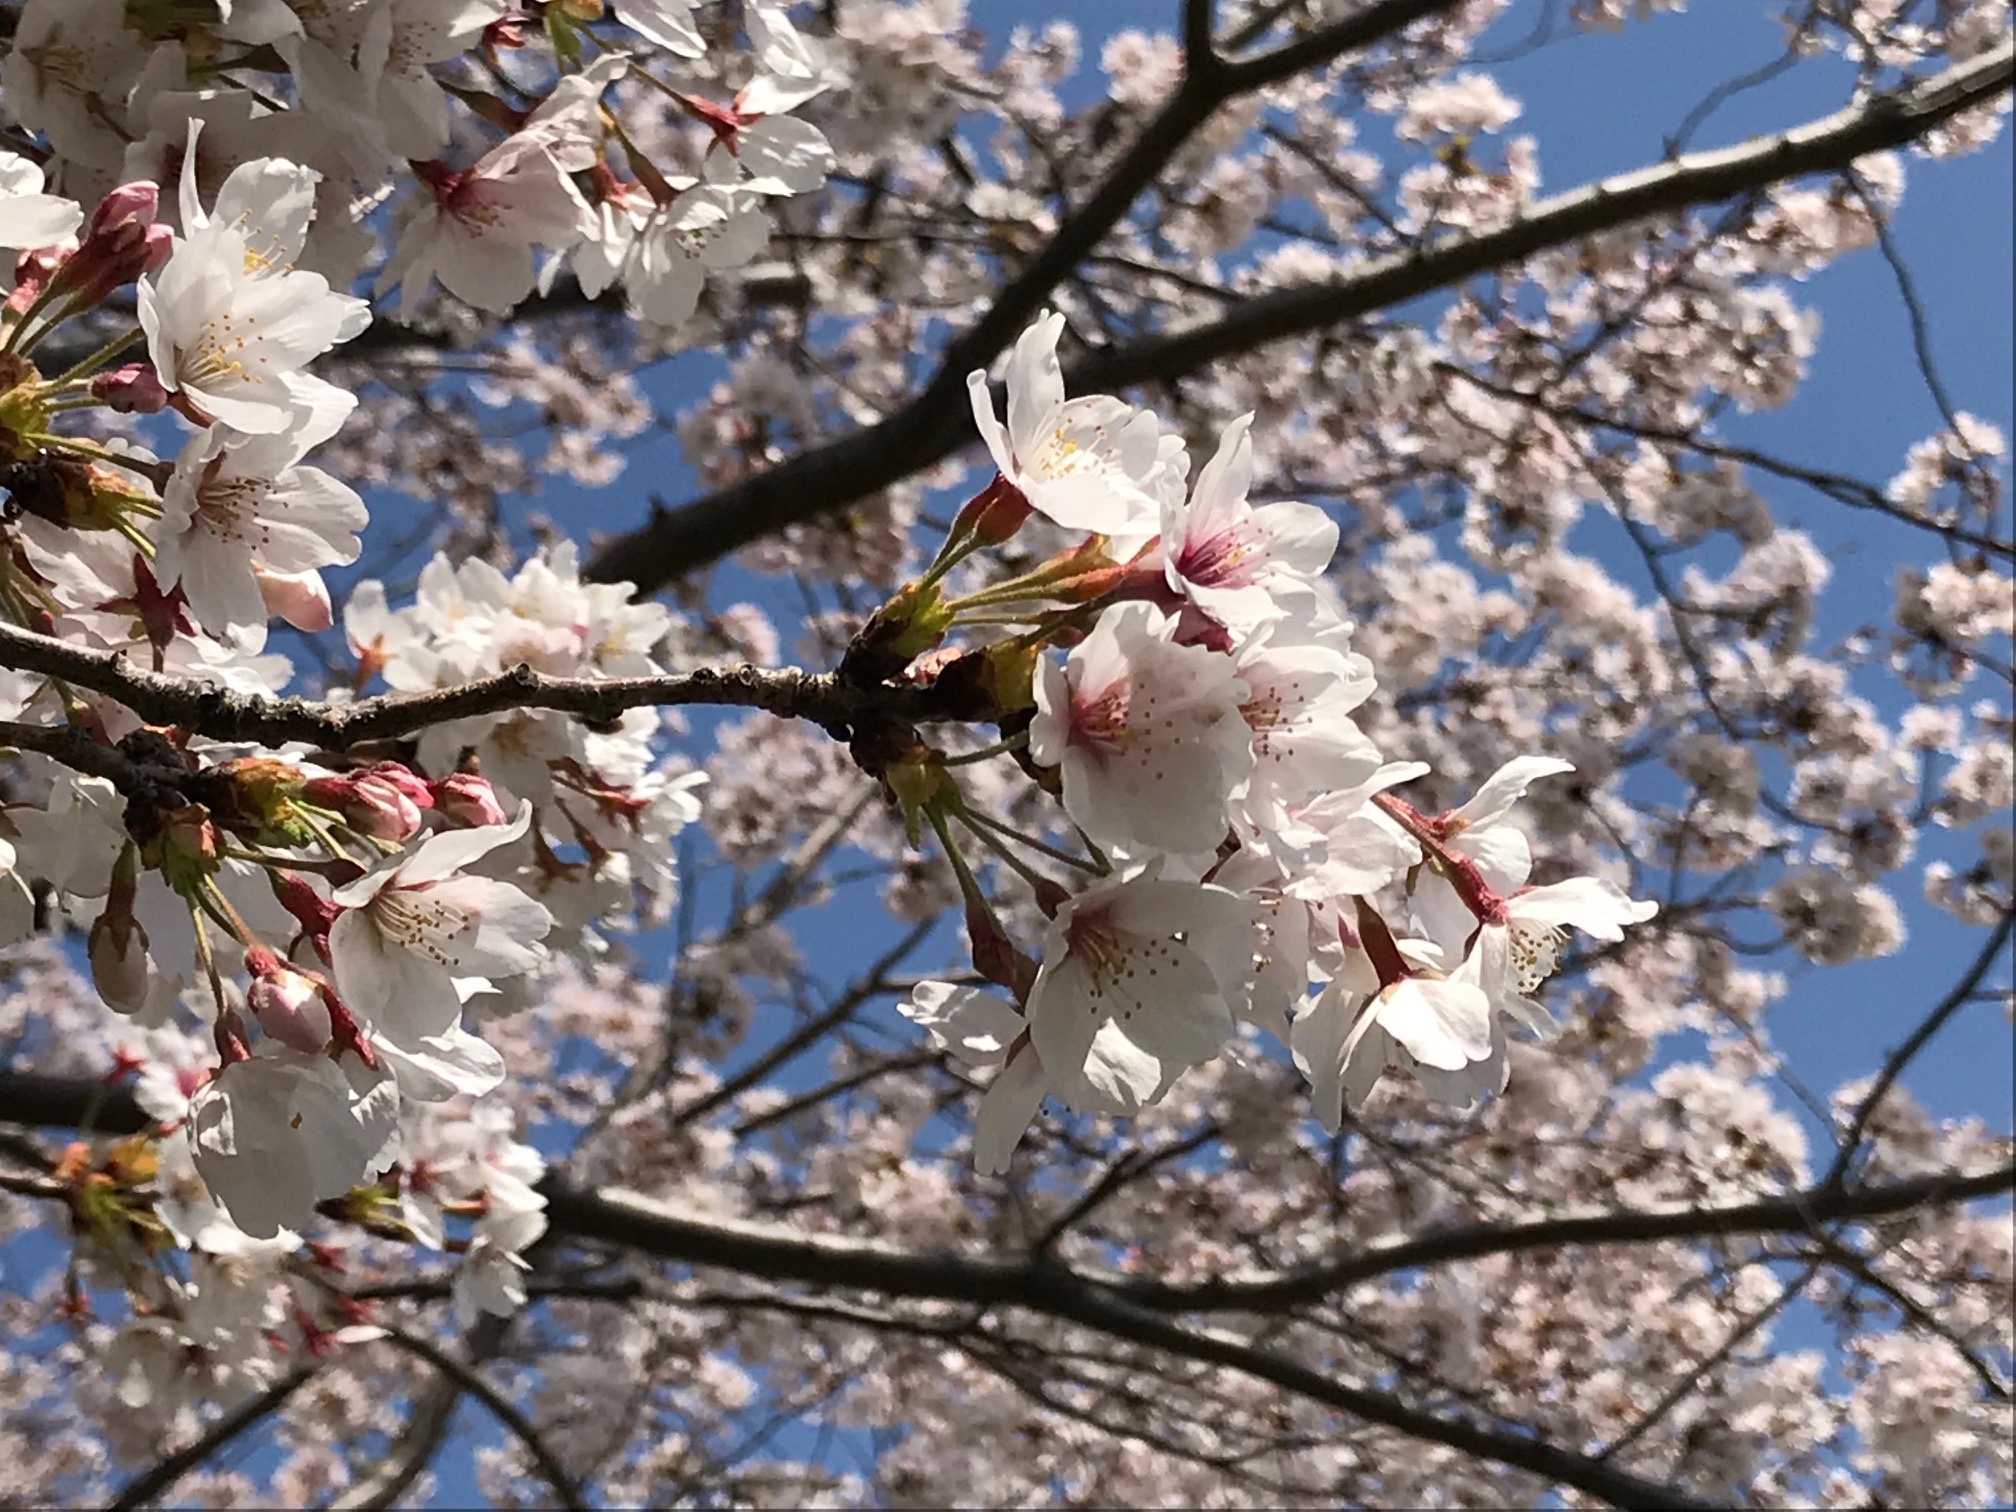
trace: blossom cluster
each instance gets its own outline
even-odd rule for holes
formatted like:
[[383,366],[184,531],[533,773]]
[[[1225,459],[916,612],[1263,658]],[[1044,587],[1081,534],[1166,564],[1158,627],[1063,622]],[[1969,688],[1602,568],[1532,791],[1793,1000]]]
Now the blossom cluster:
[[[431,286],[500,315],[568,270],[590,298],[620,282],[639,317],[674,328],[694,312],[709,273],[748,261],[769,241],[768,204],[821,186],[834,155],[818,128],[790,114],[841,77],[772,0],[743,7],[740,32],[703,40],[683,0],[624,0],[611,27],[593,6],[547,8],[544,27],[503,0],[363,0],[297,9],[274,0],[206,8],[31,0],[13,24],[0,79],[0,114],[15,129],[0,157],[0,619],[46,642],[222,700],[268,696],[294,673],[268,635],[276,621],[310,636],[335,627],[326,571],[358,562],[369,514],[357,489],[311,459],[357,410],[358,394],[312,371],[372,323],[361,280],[411,314]],[[154,1107],[160,1132],[127,1151],[101,1226],[112,1247],[129,1222],[141,1245],[288,1273],[315,1214],[442,1244],[441,1202],[475,1218],[457,1294],[508,1311],[519,1252],[539,1234],[538,1158],[491,1119],[483,1180],[436,1147],[505,1077],[503,1055],[475,1027],[523,1007],[555,955],[599,955],[609,932],[661,917],[673,893],[669,837],[696,813],[692,779],[658,766],[656,715],[640,708],[595,725],[532,709],[436,720],[414,737],[359,750],[212,740],[193,719],[149,721],[120,692],[59,670],[0,673],[0,714],[23,733],[21,775],[0,820],[0,934],[8,944],[51,925],[77,931],[102,1002],[151,1035],[200,1022],[214,1058]],[[326,707],[371,692],[451,688],[520,670],[587,680],[656,673],[670,612],[581,578],[570,546],[504,574],[483,561],[434,559],[411,606],[392,608],[379,582],[354,584],[342,618],[357,667]],[[155,1334],[214,1363],[257,1354],[204,1336],[195,1283],[141,1297]],[[638,89],[672,100],[692,131],[639,150],[622,119]],[[713,50],[708,80],[742,80],[725,102],[678,78]],[[61,731],[95,754],[80,760],[36,737]],[[240,1314],[248,1342],[272,1333],[253,1307]]]
[[[537,19],[501,0],[352,0],[295,9],[277,0],[213,8],[130,7],[121,0],[29,0],[0,75],[0,111],[46,143],[46,161],[0,158],[0,197],[9,244],[25,252],[57,246],[77,227],[42,190],[45,178],[73,199],[92,199],[112,183],[167,183],[181,164],[189,180],[211,191],[240,169],[276,158],[306,171],[283,223],[233,218],[266,265],[296,264],[343,288],[375,265],[378,292],[398,287],[400,313],[413,311],[434,282],[477,309],[503,314],[568,267],[590,298],[620,282],[637,316],[673,328],[692,315],[709,272],[746,264],[770,239],[769,203],[819,188],[835,160],[821,130],[791,113],[843,78],[817,43],[796,31],[778,0],[755,0],[741,9],[747,45],[719,62],[742,82],[722,101],[679,77],[710,53],[685,0],[627,0],[615,7],[621,29],[598,25],[600,5],[551,6]],[[673,102],[693,131],[648,156],[603,96],[626,75]],[[380,260],[374,213],[390,201],[390,255]],[[193,235],[202,215],[185,193],[178,229]],[[502,137],[472,152],[473,135],[490,127]]]
[[[1192,481],[1183,444],[1149,413],[1106,394],[1066,398],[1057,353],[1064,319],[1045,312],[1019,339],[1007,363],[1005,423],[981,371],[970,378],[975,420],[999,471],[955,521],[944,551],[856,642],[902,652],[936,644],[953,626],[1023,622],[1035,628],[982,650],[999,688],[1027,687],[1020,732],[1003,743],[1060,802],[1082,854],[1021,833],[967,804],[941,752],[912,751],[886,780],[908,809],[931,822],[962,881],[975,970],[1013,996],[929,980],[903,1008],[941,1048],[972,1067],[999,1067],[978,1110],[974,1157],[983,1170],[1001,1171],[1046,1095],[1079,1112],[1131,1113],[1165,1098],[1181,1075],[1225,1052],[1242,1020],[1284,1039],[1310,1085],[1315,1114],[1334,1131],[1391,1069],[1408,1073],[1434,1098],[1463,1107],[1506,1086],[1508,1025],[1545,1035],[1553,1021],[1534,996],[1559,964],[1569,926],[1608,943],[1657,911],[1602,876],[1531,885],[1531,853],[1513,811],[1532,782],[1574,770],[1571,762],[1534,754],[1512,757],[1460,808],[1423,814],[1392,791],[1430,768],[1386,760],[1351,717],[1376,686],[1325,581],[1338,529],[1320,508],[1295,502],[1252,503],[1251,416],[1234,419]],[[953,823],[1033,886],[1047,925],[1036,959],[1017,948],[959,852]],[[1026,572],[948,593],[946,576],[985,547],[1006,541],[1034,514],[1074,535],[1073,544]],[[1075,893],[1033,870],[1014,846],[1067,863],[1083,886]]]

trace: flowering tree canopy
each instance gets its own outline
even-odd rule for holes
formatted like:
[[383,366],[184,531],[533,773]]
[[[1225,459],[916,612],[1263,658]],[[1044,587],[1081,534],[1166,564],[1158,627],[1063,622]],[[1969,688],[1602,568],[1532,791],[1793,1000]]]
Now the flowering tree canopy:
[[[1678,0],[1173,0],[1160,35],[1082,15],[993,35],[957,0],[9,0],[0,6],[0,1252],[0,1486],[21,1504],[383,1505],[481,1495],[498,1505],[1966,1505],[2012,1498],[2009,1112],[1934,1117],[1903,1082],[1952,1024],[1991,1018],[2006,1054],[2012,895],[2012,545],[2003,431],[1956,405],[1895,234],[1911,175],[2001,143],[2013,61],[2004,0],[1826,0],[1787,9],[1783,58],[1716,91],[1642,167],[1551,193],[1494,66],[1575,33],[1672,24]],[[1876,480],[1751,444],[1747,417],[1795,403],[1820,337],[1803,281],[1854,252],[1888,262],[1941,423]],[[1802,981],[1911,948],[1920,970],[1851,1078],[1819,1086],[1765,1015]],[[1830,595],[1829,530],[1785,523],[1793,509],[1864,517],[1896,564],[1887,607]],[[1790,77],[1839,92],[1833,111],[1712,150],[1693,145],[1725,100]],[[1907,945],[1907,906],[1965,948]]]

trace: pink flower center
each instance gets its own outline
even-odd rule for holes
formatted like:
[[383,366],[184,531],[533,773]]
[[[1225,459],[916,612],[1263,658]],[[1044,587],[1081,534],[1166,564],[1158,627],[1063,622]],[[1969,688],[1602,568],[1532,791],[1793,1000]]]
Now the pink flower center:
[[1088,747],[1107,755],[1116,754],[1124,749],[1137,734],[1132,717],[1132,687],[1128,680],[1120,678],[1089,697],[1083,690],[1074,690],[1071,699],[1068,739],[1071,743]]
[[1192,584],[1210,587],[1244,587],[1256,581],[1267,560],[1264,542],[1247,526],[1234,525],[1202,540],[1185,542],[1176,562],[1178,574]]

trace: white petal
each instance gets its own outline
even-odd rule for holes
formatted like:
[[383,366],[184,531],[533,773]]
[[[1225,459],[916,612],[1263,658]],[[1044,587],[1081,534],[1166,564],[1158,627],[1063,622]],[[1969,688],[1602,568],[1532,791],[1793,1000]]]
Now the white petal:
[[981,1175],[1002,1175],[1009,1170],[1013,1152],[1041,1106],[1048,1087],[1042,1063],[1034,1052],[1026,1049],[1007,1063],[983,1096],[976,1112],[973,1135],[975,1167]]
[[1502,819],[1533,782],[1544,777],[1574,771],[1574,764],[1556,757],[1518,756],[1501,766],[1480,788],[1470,801],[1455,812],[1465,827],[1486,825]]

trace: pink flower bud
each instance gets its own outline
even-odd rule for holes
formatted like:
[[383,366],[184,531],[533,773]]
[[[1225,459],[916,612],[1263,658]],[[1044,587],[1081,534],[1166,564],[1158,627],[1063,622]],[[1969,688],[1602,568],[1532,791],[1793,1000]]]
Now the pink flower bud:
[[168,394],[151,367],[143,363],[133,363],[99,373],[92,378],[90,388],[91,395],[119,413],[157,414],[167,406]]
[[508,820],[490,784],[482,776],[466,773],[455,773],[432,784],[433,806],[456,824],[471,826],[503,825]]
[[425,810],[433,806],[432,784],[401,763],[392,761],[380,761],[367,768],[364,775],[386,782],[396,788],[419,808]]
[[[323,1000],[320,985],[308,976],[278,963],[269,953],[264,953],[272,968],[254,978],[247,992],[247,1004],[264,1033],[278,1041],[309,1054],[319,1053],[330,1041],[332,1029],[331,1016]],[[248,969],[254,956],[248,951]]]
[[1022,490],[997,472],[989,484],[963,506],[951,530],[951,535],[956,537],[968,530],[980,545],[991,546],[1004,543],[1017,533],[1033,512],[1033,508]]
[[107,193],[94,211],[85,239],[86,244],[125,223],[132,223],[144,226],[154,222],[158,209],[158,186],[151,181],[139,180],[118,186]]
[[87,239],[56,276],[56,285],[78,303],[88,307],[102,302],[111,292],[158,268],[172,249],[172,231],[166,226],[121,222],[103,236]]
[[395,782],[368,772],[312,778],[302,786],[303,795],[312,803],[335,810],[355,832],[377,838],[403,842],[418,831],[422,823],[420,806]]
[[296,629],[312,633],[327,629],[333,624],[333,610],[328,592],[319,572],[312,570],[296,574],[285,574],[268,571],[255,565],[254,572],[265,608]]

